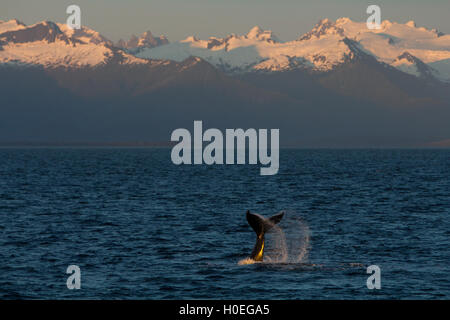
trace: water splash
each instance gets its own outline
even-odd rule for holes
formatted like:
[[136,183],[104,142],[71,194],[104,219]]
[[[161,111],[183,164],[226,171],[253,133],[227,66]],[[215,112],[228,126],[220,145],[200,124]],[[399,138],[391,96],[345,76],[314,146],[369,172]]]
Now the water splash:
[[250,258],[246,258],[241,260],[238,262],[238,265],[246,265],[258,263],[261,263]]
[[285,234],[283,230],[280,226],[276,225],[269,232],[266,237],[266,246],[264,258],[264,261],[270,263],[284,263],[288,261],[289,256],[287,243]]
[[304,220],[300,217],[299,216],[297,220],[298,224],[297,233],[297,238],[296,243],[300,243],[301,244],[297,247],[298,251],[296,263],[302,263],[308,261],[308,256],[310,245],[310,231],[308,226]]

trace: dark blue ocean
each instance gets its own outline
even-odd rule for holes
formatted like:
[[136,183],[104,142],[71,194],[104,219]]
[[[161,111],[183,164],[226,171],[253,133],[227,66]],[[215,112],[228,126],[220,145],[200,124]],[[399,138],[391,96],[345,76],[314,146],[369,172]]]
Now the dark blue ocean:
[[[279,175],[259,176],[259,165],[233,166],[174,166],[170,160],[170,148],[2,148],[0,152],[0,298],[7,299],[286,299],[450,299],[450,150],[281,150]],[[245,219],[246,209],[269,216],[282,210],[286,212],[278,230],[267,235],[265,263],[241,264],[254,247],[255,235]],[[81,268],[81,290],[68,290],[66,268],[73,264]],[[381,271],[381,289],[369,290],[366,285],[368,265],[378,265]]]

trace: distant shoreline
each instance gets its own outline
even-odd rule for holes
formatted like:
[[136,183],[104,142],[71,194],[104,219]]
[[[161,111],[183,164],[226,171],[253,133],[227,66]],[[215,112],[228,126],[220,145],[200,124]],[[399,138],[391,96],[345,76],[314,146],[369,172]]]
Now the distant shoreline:
[[167,148],[171,147],[175,144],[171,142],[0,142],[0,148],[9,147],[167,147]]
[[[171,148],[177,143],[171,142],[0,142],[0,148]],[[326,145],[322,146],[306,145],[295,145],[291,144],[281,145],[279,149],[292,149],[315,150],[397,150],[443,150],[450,149],[450,145],[432,143],[427,144],[412,146],[352,146]]]

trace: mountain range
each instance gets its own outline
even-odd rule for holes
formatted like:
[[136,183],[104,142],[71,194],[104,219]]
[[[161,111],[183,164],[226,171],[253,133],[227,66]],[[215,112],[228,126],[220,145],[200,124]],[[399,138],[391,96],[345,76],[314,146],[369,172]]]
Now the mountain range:
[[254,27],[245,35],[232,34],[222,38],[214,37],[204,40],[192,36],[171,44],[165,36],[153,36],[150,31],[115,43],[88,27],[73,31],[64,24],[45,21],[28,26],[17,20],[0,21],[0,93],[3,98],[0,107],[0,143],[39,142],[57,143],[131,141],[167,141],[174,128],[191,126],[193,120],[202,120],[211,126],[232,127],[280,128],[282,144],[300,146],[335,146],[339,147],[380,146],[434,146],[449,139],[450,93],[450,35],[416,26],[413,21],[403,24],[384,20],[378,30],[369,30],[365,24],[344,17],[334,21],[323,19],[309,32],[291,41],[282,41],[273,32]]

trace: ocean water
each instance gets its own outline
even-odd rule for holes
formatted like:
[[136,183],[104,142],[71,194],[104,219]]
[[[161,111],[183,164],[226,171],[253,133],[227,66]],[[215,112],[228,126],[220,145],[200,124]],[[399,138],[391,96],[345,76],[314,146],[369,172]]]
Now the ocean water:
[[[280,173],[274,176],[259,176],[259,165],[233,166],[174,166],[170,159],[170,148],[2,148],[0,152],[0,298],[43,299],[400,299],[450,299],[450,150],[280,150]],[[265,263],[245,264],[254,244],[256,236],[245,220],[246,209],[268,216],[284,210],[285,216],[277,228],[267,235]],[[81,290],[68,290],[66,268],[73,263],[81,268]],[[366,285],[368,265],[379,265],[381,272],[381,289],[369,290]]]

